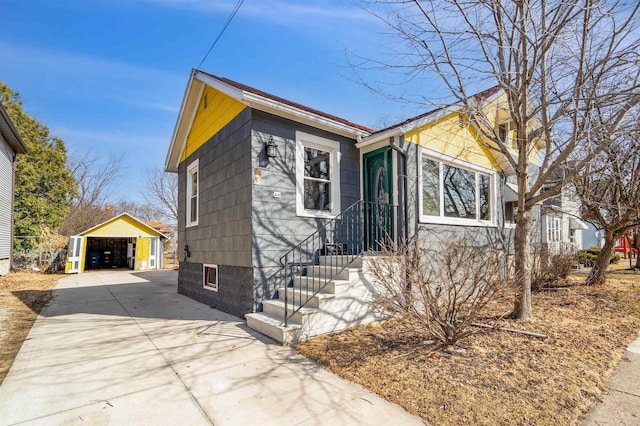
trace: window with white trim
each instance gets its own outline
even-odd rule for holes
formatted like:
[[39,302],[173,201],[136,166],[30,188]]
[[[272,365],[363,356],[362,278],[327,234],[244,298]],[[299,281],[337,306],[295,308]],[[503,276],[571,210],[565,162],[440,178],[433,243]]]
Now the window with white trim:
[[186,226],[194,226],[198,224],[199,196],[199,162],[197,158],[187,168],[186,215]]
[[510,121],[502,123],[498,124],[498,137],[506,146],[516,150],[520,149],[519,148],[517,133],[514,123]]
[[561,241],[561,218],[552,216],[547,216],[547,242],[557,242]]
[[492,225],[494,220],[495,196],[494,184],[495,180],[495,172],[485,171],[458,160],[454,162],[446,161],[422,154],[420,158],[421,160],[419,181],[421,185],[420,196],[420,218],[424,222]]
[[337,215],[340,211],[340,192],[339,153],[340,143],[301,132],[296,132],[296,211],[299,216],[312,216],[331,217]]
[[518,201],[513,201],[511,202],[505,202],[504,204],[505,224],[510,225],[515,225],[517,219],[518,205]]
[[203,264],[203,288],[209,290],[218,292],[218,266],[211,264]]

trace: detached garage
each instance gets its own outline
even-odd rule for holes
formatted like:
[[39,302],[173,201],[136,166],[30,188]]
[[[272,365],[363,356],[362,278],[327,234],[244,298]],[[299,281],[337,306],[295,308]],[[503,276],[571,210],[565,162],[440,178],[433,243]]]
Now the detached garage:
[[74,236],[70,237],[68,257],[65,270],[66,273],[80,273],[87,270],[104,269],[127,268],[134,270],[162,269],[162,247],[161,240],[168,237],[150,226],[126,213],[124,213]]

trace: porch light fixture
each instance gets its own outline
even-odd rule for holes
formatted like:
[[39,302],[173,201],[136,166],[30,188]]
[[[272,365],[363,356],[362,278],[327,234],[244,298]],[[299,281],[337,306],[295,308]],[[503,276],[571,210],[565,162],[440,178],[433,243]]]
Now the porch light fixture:
[[265,143],[265,151],[268,158],[273,158],[277,157],[277,146],[273,139],[273,136],[270,136],[269,140]]

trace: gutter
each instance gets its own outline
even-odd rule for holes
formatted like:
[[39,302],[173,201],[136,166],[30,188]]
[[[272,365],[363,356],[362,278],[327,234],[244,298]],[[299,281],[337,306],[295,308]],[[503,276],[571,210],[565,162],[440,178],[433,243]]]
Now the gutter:
[[407,155],[405,151],[395,144],[395,138],[391,136],[390,141],[390,147],[395,151],[402,157],[402,163],[401,161],[402,169],[400,172],[403,182],[402,196],[403,200],[403,221],[404,235],[405,243],[408,239],[408,214],[407,191],[408,187],[407,168]]

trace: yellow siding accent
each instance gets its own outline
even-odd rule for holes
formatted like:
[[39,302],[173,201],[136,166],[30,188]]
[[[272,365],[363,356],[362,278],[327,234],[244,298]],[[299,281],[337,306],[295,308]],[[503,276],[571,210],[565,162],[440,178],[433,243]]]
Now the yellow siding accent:
[[463,126],[459,126],[460,120],[460,115],[456,113],[452,113],[434,122],[428,124],[419,129],[409,132],[405,136],[405,140],[443,154],[494,170],[500,171],[500,168],[492,155],[486,147],[480,140],[478,136],[465,119],[462,120]]
[[[495,156],[500,154],[489,149],[473,126],[469,125],[468,121],[463,116],[463,127],[459,126],[460,113],[451,113],[434,122],[429,123],[419,129],[409,132],[405,136],[405,140],[441,153],[498,171],[502,171]],[[496,130],[499,124],[508,119],[506,94],[503,94],[482,107],[489,122],[494,123]],[[529,160],[532,164],[540,166],[540,145],[533,146],[529,155]],[[518,155],[514,145],[509,151],[514,155]],[[532,123],[532,128],[538,123]]]
[[85,262],[87,246],[87,237],[83,235],[82,240],[82,246],[80,261],[80,267],[79,269],[80,273],[84,272],[85,270]]
[[[208,86],[205,86],[188,136],[185,148],[182,154],[180,162],[182,162],[219,131],[237,116],[246,106],[242,103],[219,91]],[[207,98],[207,108],[204,107],[204,103],[205,95]]]
[[[495,123],[495,128],[498,129],[498,124],[508,120],[509,116],[508,111],[508,103],[506,95],[503,93],[490,103],[484,106],[483,110],[490,123]],[[541,165],[540,156],[540,151],[542,147],[542,141],[538,141],[540,143],[533,146],[529,155],[529,160],[531,164],[539,166]],[[530,131],[539,126],[539,123],[534,121],[530,125],[529,131]],[[514,155],[518,155],[514,145],[512,145],[510,151]],[[515,131],[512,131],[511,136],[513,138]]]
[[112,222],[109,222],[85,234],[85,236],[96,237],[104,236],[105,237],[136,237],[140,236],[147,237],[153,236],[154,237],[159,236],[159,233],[153,233],[150,229],[140,226],[140,223],[132,218],[125,215]]
[[[150,244],[150,238],[138,238],[136,241],[136,255],[135,253],[136,270],[141,269],[147,269],[149,268]],[[140,263],[144,261],[144,265]]]

